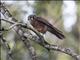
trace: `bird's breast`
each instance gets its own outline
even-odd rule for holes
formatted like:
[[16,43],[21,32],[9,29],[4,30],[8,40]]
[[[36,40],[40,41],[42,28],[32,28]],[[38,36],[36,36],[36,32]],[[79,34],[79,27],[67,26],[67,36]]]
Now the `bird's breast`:
[[38,31],[42,33],[45,33],[47,30],[47,26],[44,24],[38,21],[34,20],[32,21],[31,22],[32,26]]

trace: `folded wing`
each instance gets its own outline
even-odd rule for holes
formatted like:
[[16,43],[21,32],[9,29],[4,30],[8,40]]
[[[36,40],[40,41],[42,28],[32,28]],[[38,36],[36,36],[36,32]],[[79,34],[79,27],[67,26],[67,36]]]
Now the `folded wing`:
[[45,19],[40,17],[36,17],[35,19],[40,22],[46,25],[48,29],[48,31],[49,31],[55,35],[60,39],[66,38],[65,37],[60,30],[59,30],[52,25],[46,20]]

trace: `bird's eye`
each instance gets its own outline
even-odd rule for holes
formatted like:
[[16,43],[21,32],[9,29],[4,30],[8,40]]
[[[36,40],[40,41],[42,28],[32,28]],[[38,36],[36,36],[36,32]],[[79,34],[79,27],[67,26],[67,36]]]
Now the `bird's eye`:
[[35,15],[30,15],[28,18],[28,20],[31,20],[35,19]]
[[33,17],[29,18],[32,20],[33,20]]

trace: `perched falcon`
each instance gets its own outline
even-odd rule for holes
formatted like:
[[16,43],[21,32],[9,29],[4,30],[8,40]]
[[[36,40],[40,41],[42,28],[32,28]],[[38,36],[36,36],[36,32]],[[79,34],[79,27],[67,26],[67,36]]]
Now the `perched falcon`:
[[60,31],[52,25],[45,19],[41,17],[39,17],[35,15],[30,15],[29,14],[28,19],[33,27],[38,31],[44,34],[44,32],[45,34],[47,30],[48,31],[55,35],[60,39],[66,38],[65,37],[62,33],[61,31]]

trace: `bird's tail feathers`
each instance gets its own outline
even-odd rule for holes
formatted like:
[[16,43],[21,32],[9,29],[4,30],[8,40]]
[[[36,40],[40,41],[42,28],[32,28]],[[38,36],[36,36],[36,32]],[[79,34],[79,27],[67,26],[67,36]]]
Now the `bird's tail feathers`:
[[48,28],[48,32],[49,31],[53,34],[55,35],[60,39],[66,38],[65,37],[62,33],[62,32],[58,30],[58,29],[54,27],[55,28]]

